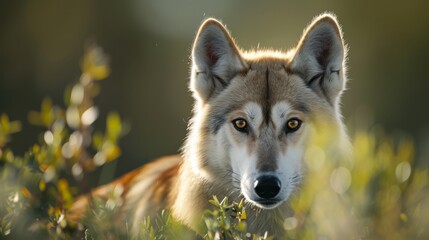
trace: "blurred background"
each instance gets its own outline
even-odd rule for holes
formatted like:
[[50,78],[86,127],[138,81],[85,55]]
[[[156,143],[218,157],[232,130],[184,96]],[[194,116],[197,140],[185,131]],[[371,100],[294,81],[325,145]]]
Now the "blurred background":
[[[427,13],[429,1],[396,2],[384,0],[378,1],[343,1],[339,0],[317,1],[211,1],[191,0],[175,1],[155,0],[101,1],[74,0],[70,1],[39,0],[35,1],[1,1],[0,6],[0,113],[7,113],[12,120],[22,120],[23,130],[14,136],[9,146],[20,155],[39,139],[40,128],[27,124],[27,115],[30,110],[38,110],[43,97],[51,97],[56,104],[64,105],[63,95],[64,89],[74,83],[80,75],[80,63],[86,46],[94,41],[109,55],[112,72],[109,78],[101,83],[102,91],[95,101],[100,110],[100,118],[104,119],[109,111],[116,110],[131,127],[129,132],[121,142],[122,154],[119,160],[104,166],[104,171],[117,176],[159,156],[177,153],[186,135],[186,126],[190,116],[193,101],[187,87],[190,64],[189,56],[194,36],[202,20],[208,17],[214,17],[222,20],[243,49],[258,48],[271,48],[285,50],[295,46],[304,28],[314,16],[326,11],[334,12],[342,25],[346,42],[350,48],[348,57],[349,73],[348,90],[343,98],[343,114],[351,132],[359,128],[383,128],[386,133],[394,137],[406,136],[415,140],[419,163],[427,165],[429,153],[429,81],[428,77],[429,35],[429,20]],[[104,129],[104,122],[98,121],[95,128]]]

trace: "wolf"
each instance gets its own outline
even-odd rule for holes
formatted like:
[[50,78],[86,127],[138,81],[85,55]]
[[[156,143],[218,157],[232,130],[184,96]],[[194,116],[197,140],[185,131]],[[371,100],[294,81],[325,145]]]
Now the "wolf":
[[118,216],[130,223],[134,232],[139,232],[139,223],[147,216],[154,216],[164,209],[170,211],[174,219],[198,231],[204,209],[210,208],[209,200],[215,195],[237,201],[244,197],[248,205],[248,232],[261,233],[267,232],[278,237],[284,233],[283,221],[290,212],[287,200],[298,188],[305,171],[304,161],[306,150],[314,144],[320,144],[316,136],[326,136],[323,146],[324,150],[345,156],[351,147],[340,113],[340,99],[346,85],[346,58],[347,48],[343,39],[343,34],[335,16],[327,12],[314,18],[306,28],[296,47],[286,52],[270,50],[258,50],[244,51],[239,48],[224,25],[216,19],[206,19],[197,32],[191,55],[192,63],[189,86],[195,100],[192,119],[189,124],[187,137],[183,146],[181,155],[164,157],[147,164],[106,185],[100,187],[77,200],[68,213],[69,219],[81,219],[92,196],[106,199],[109,191],[118,189],[122,204],[117,211]]

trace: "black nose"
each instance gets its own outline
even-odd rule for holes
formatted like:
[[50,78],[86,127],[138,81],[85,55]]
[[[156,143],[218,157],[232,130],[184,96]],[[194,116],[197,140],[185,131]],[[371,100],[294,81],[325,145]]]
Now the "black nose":
[[281,188],[281,183],[277,177],[273,176],[266,175],[264,176],[258,177],[254,183],[254,189],[257,195],[262,198],[267,199],[269,199],[275,197],[279,192]]

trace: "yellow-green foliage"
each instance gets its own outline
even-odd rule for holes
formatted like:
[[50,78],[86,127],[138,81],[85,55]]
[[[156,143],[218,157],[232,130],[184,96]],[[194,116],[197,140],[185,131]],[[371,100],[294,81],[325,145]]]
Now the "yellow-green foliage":
[[106,57],[100,48],[94,46],[87,49],[82,62],[82,74],[76,84],[65,91],[65,108],[54,105],[50,99],[43,100],[40,111],[31,111],[28,116],[30,123],[42,127],[41,141],[33,145],[24,156],[14,156],[13,152],[5,146],[11,135],[20,129],[19,121],[10,122],[6,115],[2,115],[0,121],[0,236],[13,236],[10,238],[28,237],[44,239],[48,236],[55,239],[68,236],[65,230],[68,225],[64,217],[65,212],[72,204],[77,193],[75,189],[70,187],[69,180],[74,178],[77,182],[82,178],[83,174],[117,158],[121,154],[117,142],[124,130],[118,113],[111,113],[107,116],[105,133],[93,132],[92,124],[98,117],[98,110],[93,101],[94,97],[99,93],[99,81],[107,77],[109,73]]
[[[42,127],[41,141],[30,148],[24,156],[16,156],[6,147],[11,135],[21,129],[20,122],[10,121],[6,114],[0,115],[0,238],[63,239],[131,239],[127,226],[118,228],[112,221],[115,207],[120,205],[118,196],[113,192],[108,202],[96,199],[91,204],[91,210],[78,229],[73,229],[63,216],[79,193],[76,186],[70,186],[71,182],[78,183],[84,174],[118,157],[121,153],[117,142],[125,130],[118,114],[112,113],[107,116],[105,133],[93,132],[93,123],[98,117],[98,110],[93,101],[100,91],[98,80],[106,78],[109,74],[106,58],[99,47],[88,48],[82,63],[82,74],[76,84],[67,89],[65,95],[65,107],[55,106],[49,98],[42,101],[41,110],[29,113],[29,122]],[[410,139],[390,139],[382,135],[360,130],[351,136],[354,149],[353,158],[339,159],[324,151],[322,147],[309,147],[305,154],[306,170],[304,180],[300,188],[289,200],[294,213],[283,221],[287,239],[429,239],[429,174],[426,168],[416,168],[413,143]],[[201,237],[205,239],[271,239],[270,233],[260,236],[248,233],[246,227],[247,218],[245,201],[229,203],[225,196],[216,196],[210,200],[214,209],[207,210],[203,217],[206,232]],[[168,212],[164,211],[157,219],[146,218],[141,224],[140,234],[134,239],[192,239],[196,234],[174,221]]]
[[353,137],[354,157],[349,160],[332,161],[321,149],[309,149],[306,158],[308,169],[301,191],[291,199],[291,204],[295,214],[285,220],[285,227],[288,231],[289,238],[298,239],[312,239],[325,236],[329,239],[342,239],[346,236],[351,238],[374,239],[421,239],[429,236],[427,228],[428,224],[429,204],[427,169],[413,168],[414,150],[412,141],[408,139],[403,139],[395,146],[392,140],[359,130]]

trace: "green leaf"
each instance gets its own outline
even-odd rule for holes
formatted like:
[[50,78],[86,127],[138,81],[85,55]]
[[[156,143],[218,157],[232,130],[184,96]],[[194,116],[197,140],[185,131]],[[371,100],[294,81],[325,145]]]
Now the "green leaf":
[[121,120],[119,114],[115,112],[112,112],[108,114],[107,119],[107,135],[109,139],[115,142],[119,136],[121,132],[122,128]]

